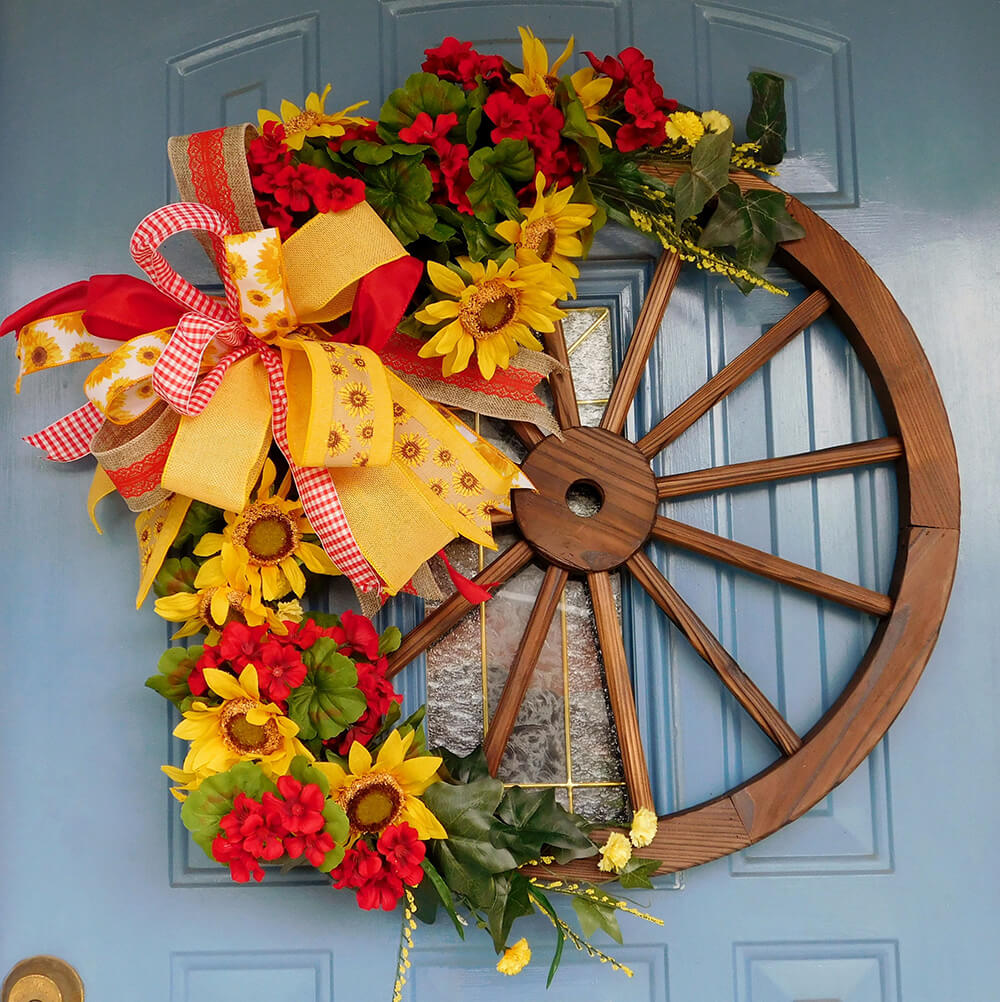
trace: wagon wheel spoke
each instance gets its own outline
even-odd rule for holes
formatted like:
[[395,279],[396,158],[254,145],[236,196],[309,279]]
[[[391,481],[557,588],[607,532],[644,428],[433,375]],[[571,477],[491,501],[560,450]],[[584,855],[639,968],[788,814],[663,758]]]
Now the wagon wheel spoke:
[[763,459],[660,477],[656,479],[657,495],[660,500],[776,480],[807,476],[893,460],[903,456],[902,442],[894,436],[783,457]]
[[824,598],[876,616],[886,616],[892,611],[893,603],[889,596],[863,587],[746,545],[659,515],[653,524],[651,535],[655,540],[678,546]]
[[529,451],[539,444],[546,436],[538,427],[529,422],[515,421],[511,421],[509,424],[514,433],[521,442]]
[[599,426],[616,434],[621,433],[637,391],[664,314],[680,272],[681,262],[679,256],[672,252],[664,252],[659,260],[630,341],[601,422]]
[[550,388],[552,392],[556,417],[562,430],[580,426],[579,410],[571,372],[569,365],[569,358],[563,330],[561,322],[556,322],[554,332],[543,334],[544,349],[566,367],[561,371],[551,373],[549,377]]
[[491,528],[495,531],[499,529],[503,529],[515,524],[515,517],[512,512],[498,511],[491,512]]
[[496,775],[522,703],[568,578],[568,572],[551,564],[547,569],[498,703],[496,711],[491,719],[483,745],[490,774]]
[[651,458],[679,436],[724,397],[753,374],[795,336],[820,317],[830,306],[831,300],[824,291],[817,290],[808,297],[723,368],[705,384],[664,418],[636,444],[646,458]]
[[801,739],[764,694],[743,671],[705,624],[684,601],[647,556],[642,551],[638,551],[625,562],[632,575],[660,608],[682,632],[702,659],[712,668],[726,687],[749,715],[785,755],[791,755],[803,745]]
[[654,801],[639,726],[633,690],[612,588],[610,576],[606,570],[587,574],[612,711],[618,737],[626,784],[633,808],[654,809]]
[[[388,676],[392,677],[400,671],[410,662],[439,640],[463,618],[475,606],[457,592],[443,602],[402,639],[400,647],[389,658]],[[528,564],[533,554],[531,547],[521,539],[481,571],[473,580],[482,586],[503,584]]]

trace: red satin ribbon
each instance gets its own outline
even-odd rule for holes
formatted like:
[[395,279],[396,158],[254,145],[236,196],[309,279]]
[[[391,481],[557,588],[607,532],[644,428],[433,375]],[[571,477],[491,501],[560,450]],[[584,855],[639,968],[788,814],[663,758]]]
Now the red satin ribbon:
[[493,597],[489,589],[497,586],[493,584],[484,587],[462,575],[451,563],[443,548],[437,554],[443,561],[450,578],[456,589],[469,603],[474,605],[484,603]]
[[348,326],[333,336],[332,340],[349,344],[360,344],[380,354],[402,318],[423,273],[423,263],[415,258],[407,256],[378,267],[360,280],[352,307]]
[[40,297],[13,313],[0,323],[0,337],[42,318],[84,310],[83,323],[88,332],[96,337],[126,342],[138,335],[174,326],[185,310],[149,283],[130,275],[97,275],[61,288]]

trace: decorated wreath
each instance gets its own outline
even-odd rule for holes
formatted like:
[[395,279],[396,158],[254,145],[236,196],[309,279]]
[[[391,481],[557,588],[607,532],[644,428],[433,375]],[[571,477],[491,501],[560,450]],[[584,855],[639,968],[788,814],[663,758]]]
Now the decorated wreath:
[[[620,943],[619,910],[655,920],[599,886],[562,879],[547,867],[592,857],[625,888],[647,887],[660,863],[640,857],[656,833],[656,816],[642,805],[627,832],[592,841],[592,822],[560,807],[552,791],[506,786],[492,774],[481,748],[464,758],[426,744],[422,706],[404,718],[386,661],[402,639],[396,627],[378,634],[368,615],[305,611],[318,575],[345,575],[369,616],[398,591],[443,598],[427,562],[439,556],[466,602],[486,602],[490,592],[452,568],[442,548],[457,536],[493,549],[493,523],[510,513],[511,492],[533,486],[513,462],[460,419],[456,410],[534,424],[542,435],[559,432],[537,388],[566,369],[538,340],[556,333],[595,233],[609,220],[651,235],[682,261],[724,275],[742,289],[783,293],[762,275],[778,242],[802,236],[780,192],[741,189],[729,180],[732,167],[771,173],[785,150],[781,79],[755,72],[747,143],[735,144],[730,119],[717,110],[697,111],[665,96],[650,61],[634,47],[561,77],[573,40],[552,64],[543,44],[525,27],[521,68],[448,37],[385,103],[376,122],[358,113],[365,103],[327,110],[330,89],[259,115],[258,126],[233,126],[169,140],[170,158],[183,202],[151,211],[132,234],[131,254],[150,281],[100,274],[43,296],[6,319],[0,333],[16,332],[21,376],[72,362],[100,359],[84,381],[85,405],[25,440],[61,463],[96,456],[88,511],[114,492],[135,512],[140,568],[137,608],[153,589],[157,614],[178,626],[174,639],[199,638],[167,649],[148,685],[178,708],[176,736],[190,743],[182,765],[164,765],[191,837],[238,882],[261,881],[268,865],[315,867],[366,909],[404,910],[395,998],[401,998],[416,924],[445,910],[461,937],[471,922],[489,932],[505,974],[516,974],[530,960],[531,948],[511,931],[517,918],[541,911],[555,927],[554,975],[565,941],[630,974],[589,940],[600,929]],[[220,295],[194,288],[159,252],[170,235],[196,231],[223,281]],[[552,904],[555,895],[570,895],[581,930],[572,929]]]

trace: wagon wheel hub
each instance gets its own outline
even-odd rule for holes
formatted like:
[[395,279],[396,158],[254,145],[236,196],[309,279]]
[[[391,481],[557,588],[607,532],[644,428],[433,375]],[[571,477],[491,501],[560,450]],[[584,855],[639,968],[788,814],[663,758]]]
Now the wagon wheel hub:
[[[656,482],[648,461],[630,441],[601,428],[569,428],[560,439],[551,435],[534,448],[522,464],[522,470],[531,480],[537,491],[516,491],[513,496],[513,512],[523,537],[540,557],[571,572],[606,571],[620,566],[647,541],[656,516],[657,497]],[[571,506],[573,491],[590,487],[598,507],[593,513],[579,514]]]

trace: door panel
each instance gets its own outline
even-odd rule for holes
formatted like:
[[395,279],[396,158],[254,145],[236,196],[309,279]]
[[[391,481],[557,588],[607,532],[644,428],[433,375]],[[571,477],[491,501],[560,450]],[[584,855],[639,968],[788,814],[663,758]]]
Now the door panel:
[[[332,106],[370,98],[371,110],[420,63],[420,50],[450,33],[517,59],[516,24],[526,21],[553,46],[574,31],[578,48],[612,53],[633,42],[653,58],[667,94],[741,118],[749,104],[746,71],[764,67],[787,77],[790,151],[779,182],[823,214],[866,256],[910,316],[935,371],[951,416],[964,479],[963,545],[951,607],[924,678],[888,737],[850,778],[795,824],[750,849],[683,874],[642,898],[665,927],[623,921],[627,946],[612,951],[637,972],[631,983],[603,967],[569,956],[549,994],[543,992],[549,929],[543,920],[527,928],[537,958],[514,983],[497,976],[485,942],[456,946],[450,927],[419,928],[408,999],[532,999],[779,1002],[926,1002],[995,996],[996,866],[990,835],[997,829],[994,668],[1000,644],[992,598],[997,551],[993,330],[1000,302],[995,279],[998,138],[987,125],[1000,81],[989,43],[999,32],[997,8],[963,0],[947,13],[923,0],[901,12],[852,0],[833,7],[818,0],[773,0],[764,11],[677,0],[604,0],[518,5],[446,0],[326,0],[303,10],[252,0],[171,4],[10,0],[0,6],[0,121],[9,143],[1,167],[0,313],[89,273],[130,270],[127,237],[141,216],[174,194],[164,151],[166,136],[253,118],[254,111],[333,81]],[[133,616],[135,549],[130,516],[109,500],[99,512],[105,535],[95,538],[84,505],[91,467],[48,464],[18,439],[79,405],[80,373],[66,367],[30,377],[14,406],[12,347],[0,349],[0,475],[7,501],[2,574],[5,785],[0,968],[37,953],[57,954],[78,968],[92,999],[168,1001],[389,999],[399,917],[364,913],[316,879],[269,875],[263,886],[236,887],[190,843],[157,767],[176,751],[170,714],[142,684],[164,646],[164,629],[149,608]],[[798,730],[806,730],[839,693],[875,628],[870,619],[665,549],[654,559]],[[884,433],[862,366],[834,328],[818,322],[659,458],[661,474],[857,441]],[[625,587],[623,614],[659,810],[696,804],[762,769],[774,752],[646,599]],[[663,512],[874,588],[885,588],[894,557],[896,484],[886,467],[671,502]],[[679,284],[628,428],[641,434],[789,306],[686,273]],[[615,355],[621,357],[650,275],[651,247],[608,233],[582,271],[579,306],[608,308]],[[177,248],[191,278],[209,279],[203,256]],[[408,706],[423,698],[418,664],[404,677]],[[420,611],[405,601],[388,614],[405,627]]]

